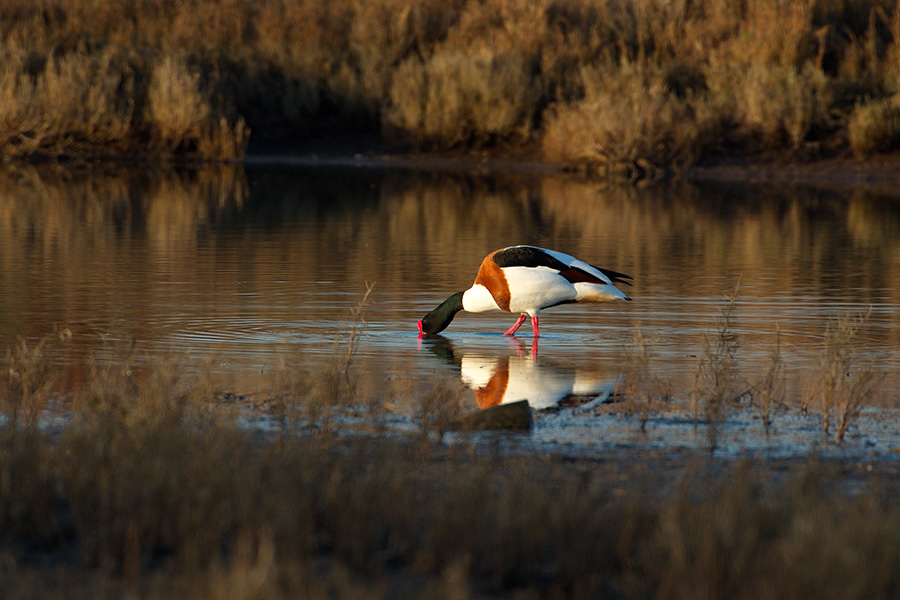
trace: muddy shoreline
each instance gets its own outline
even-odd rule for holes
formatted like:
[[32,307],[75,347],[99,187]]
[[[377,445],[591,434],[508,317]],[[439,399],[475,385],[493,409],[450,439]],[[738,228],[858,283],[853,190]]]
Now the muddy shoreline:
[[786,183],[837,188],[859,187],[876,188],[885,193],[900,195],[900,154],[887,154],[859,159],[850,153],[818,158],[802,157],[791,151],[773,152],[746,157],[728,156],[678,169],[658,167],[649,164],[635,165],[635,172],[626,172],[623,178],[586,169],[572,170],[545,160],[539,148],[534,145],[480,149],[462,149],[454,151],[416,151],[371,137],[318,140],[300,144],[253,144],[240,163],[251,166],[349,167],[403,169],[422,171],[504,173],[527,175],[565,175],[588,178],[603,182],[629,180],[682,180],[692,182],[761,183]]

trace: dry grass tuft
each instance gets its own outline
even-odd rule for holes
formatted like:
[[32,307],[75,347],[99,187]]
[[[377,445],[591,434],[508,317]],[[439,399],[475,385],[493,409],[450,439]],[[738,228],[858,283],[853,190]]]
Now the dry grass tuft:
[[645,434],[647,423],[653,412],[662,403],[669,400],[670,396],[668,381],[653,373],[652,364],[654,357],[653,346],[657,339],[647,337],[639,326],[634,327],[631,344],[626,350],[626,360],[624,372],[625,383],[624,390],[627,410],[638,419],[640,431]]
[[50,397],[56,379],[55,362],[57,351],[53,343],[45,339],[32,344],[20,337],[15,345],[7,350],[2,376],[0,381],[0,407],[8,428],[15,429],[21,425],[29,428],[36,426],[42,410]]
[[410,417],[415,426],[421,454],[427,456],[440,447],[447,432],[457,427],[459,417],[464,413],[465,400],[471,396],[471,392],[459,378],[447,375],[435,374],[421,382],[406,378],[396,379],[386,403],[390,410]]
[[613,73],[592,69],[583,70],[581,76],[585,90],[584,99],[576,103],[557,106],[546,122],[542,145],[545,155],[553,161],[587,166],[596,165],[603,173],[612,174],[644,170],[655,165],[691,164],[708,148],[717,144],[722,122],[704,92],[693,92],[686,96],[680,96],[673,91],[661,73],[626,67]]
[[[303,404],[303,416],[308,426],[324,438],[330,437],[334,425],[333,412],[336,408],[357,402],[357,381],[354,366],[354,362],[359,343],[365,329],[365,311],[371,302],[370,297],[375,287],[375,283],[366,282],[366,288],[357,304],[350,310],[348,322],[343,333],[344,340],[337,340],[332,365],[323,372],[309,374],[310,382],[307,396]],[[338,347],[341,342],[345,345],[342,353]]]
[[408,59],[397,68],[390,90],[390,107],[386,116],[386,125],[398,135],[428,144],[446,147],[517,138],[527,139],[537,93],[528,63],[519,54],[498,51],[488,46],[475,46],[464,49],[439,49],[425,61],[415,58]]
[[834,318],[826,327],[822,352],[820,359],[821,366],[819,372],[806,389],[804,403],[819,410],[821,415],[824,435],[828,436],[833,423],[835,441],[842,441],[848,429],[872,397],[882,376],[869,364],[859,365],[856,353],[857,335],[870,314],[853,315],[844,315]]
[[894,98],[871,101],[857,106],[852,113],[848,126],[848,131],[850,146],[857,155],[861,157],[869,156],[873,154],[889,152],[900,146],[900,111]]
[[770,433],[776,415],[786,409],[784,402],[785,396],[785,366],[781,354],[780,329],[776,327],[776,337],[775,346],[770,355],[770,359],[762,378],[752,389],[753,402],[763,424],[766,435]]
[[823,130],[829,126],[828,108],[832,103],[828,81],[822,71],[811,67],[800,69],[790,66],[753,66],[743,71],[732,71],[717,73],[717,77],[710,78],[710,86],[716,95],[726,99],[725,104],[732,106],[739,133],[763,148],[800,148],[815,129]]
[[691,399],[693,417],[696,421],[701,406],[706,420],[709,449],[713,451],[717,447],[719,427],[727,416],[731,404],[737,402],[741,392],[740,369],[737,356],[740,346],[740,338],[735,330],[734,315],[737,304],[740,281],[730,294],[724,295],[720,309],[720,316],[716,318],[716,331],[703,336],[703,349],[695,374],[695,381]]

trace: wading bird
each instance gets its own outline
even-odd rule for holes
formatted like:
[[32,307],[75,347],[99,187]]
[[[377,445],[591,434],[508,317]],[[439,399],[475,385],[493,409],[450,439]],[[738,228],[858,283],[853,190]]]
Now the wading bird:
[[455,293],[417,322],[420,335],[435,334],[445,330],[458,311],[478,312],[501,310],[520,314],[516,322],[503,335],[512,335],[523,324],[527,316],[531,317],[534,337],[539,337],[538,314],[541,310],[562,304],[580,302],[603,302],[631,299],[615,287],[614,283],[630,284],[630,276],[610,270],[595,267],[561,252],[531,246],[519,245],[496,250],[484,258],[472,286],[467,290]]

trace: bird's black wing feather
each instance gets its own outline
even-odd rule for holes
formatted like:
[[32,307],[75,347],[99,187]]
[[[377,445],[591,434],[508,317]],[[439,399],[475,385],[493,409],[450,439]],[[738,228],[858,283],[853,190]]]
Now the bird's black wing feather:
[[[563,263],[548,253],[539,248],[530,246],[514,246],[497,251],[493,256],[494,262],[501,267],[521,266],[526,267],[536,267],[543,266],[555,269],[564,274],[568,274],[571,281],[594,281],[598,283],[605,283],[586,273],[587,278],[579,276],[582,271]],[[623,283],[630,286],[632,277],[626,274],[590,265],[609,278],[612,283]]]
[[555,269],[561,271],[567,270],[569,267],[540,248],[528,246],[514,246],[497,251],[493,256],[493,261],[500,267],[510,267],[514,266],[531,267],[536,267],[543,266]]
[[609,278],[612,283],[622,283],[630,286],[633,284],[631,283],[632,277],[629,275],[591,265],[602,273]]

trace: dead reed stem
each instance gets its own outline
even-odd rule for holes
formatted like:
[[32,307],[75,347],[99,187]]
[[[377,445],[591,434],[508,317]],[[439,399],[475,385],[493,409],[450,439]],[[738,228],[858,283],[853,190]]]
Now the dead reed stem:
[[764,427],[765,433],[769,435],[771,428],[778,413],[786,409],[784,402],[785,394],[785,367],[781,352],[781,338],[780,327],[776,326],[775,339],[775,346],[771,352],[769,361],[762,379],[752,388],[753,400]]
[[716,321],[716,330],[703,336],[703,348],[695,374],[694,390],[691,396],[693,417],[696,421],[701,405],[706,422],[708,443],[711,452],[717,447],[719,427],[726,418],[731,404],[737,401],[740,391],[740,372],[737,355],[740,348],[740,338],[735,329],[735,313],[740,285],[740,279],[732,292],[724,294]]

